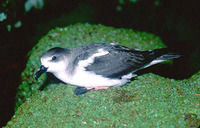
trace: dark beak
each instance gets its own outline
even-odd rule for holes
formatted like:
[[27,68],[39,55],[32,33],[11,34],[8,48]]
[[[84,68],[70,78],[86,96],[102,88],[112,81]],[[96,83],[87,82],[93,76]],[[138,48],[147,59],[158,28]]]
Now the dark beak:
[[47,68],[42,65],[40,68],[40,70],[36,72],[35,76],[34,76],[37,81],[38,79],[42,74],[46,72],[48,68]]

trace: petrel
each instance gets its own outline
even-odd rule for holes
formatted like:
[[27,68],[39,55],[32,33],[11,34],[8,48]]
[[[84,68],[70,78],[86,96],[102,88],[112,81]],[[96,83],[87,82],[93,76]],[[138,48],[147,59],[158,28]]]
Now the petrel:
[[119,87],[125,85],[128,81],[129,83],[131,78],[137,76],[136,71],[140,70],[155,64],[168,60],[180,57],[180,55],[175,54],[171,54],[167,48],[158,49],[150,50],[146,50],[131,49],[127,47],[119,45],[112,43],[94,43],[96,44],[91,44],[83,46],[76,47],[71,49],[62,48],[58,47],[53,48],[44,53],[41,57],[41,62],[42,66],[41,66],[39,71],[35,75],[36,80],[45,72],[49,72],[54,74],[57,78],[65,83],[73,85],[78,86],[74,92],[77,95],[83,94],[89,91],[94,90],[106,89],[110,87]]

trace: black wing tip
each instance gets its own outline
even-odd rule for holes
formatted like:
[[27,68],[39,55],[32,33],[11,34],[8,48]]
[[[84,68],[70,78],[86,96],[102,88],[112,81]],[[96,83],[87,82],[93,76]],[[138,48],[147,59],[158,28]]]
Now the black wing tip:
[[172,54],[166,54],[168,55],[164,55],[157,58],[157,59],[162,60],[167,60],[179,58],[182,56],[177,54],[172,55],[174,54],[170,55]]
[[173,59],[182,57],[180,56],[182,55],[175,54],[176,55],[171,55],[172,60]]
[[78,87],[74,90],[74,94],[78,96],[82,94],[84,94],[92,90],[93,90],[93,88],[88,90],[87,88],[83,87]]
[[181,57],[181,55],[176,52],[178,51],[173,48],[162,48],[160,49],[156,49],[152,50],[154,54],[154,57],[157,58],[162,58],[168,60],[169,59],[173,59]]

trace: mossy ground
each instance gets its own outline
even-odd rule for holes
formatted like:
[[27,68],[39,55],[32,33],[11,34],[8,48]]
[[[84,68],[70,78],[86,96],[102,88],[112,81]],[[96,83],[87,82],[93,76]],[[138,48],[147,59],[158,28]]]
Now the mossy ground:
[[[160,48],[165,46],[159,38],[153,35],[142,32],[134,32],[133,30],[123,29],[118,29],[101,25],[78,24],[64,28],[57,28],[51,31],[44,37],[43,37],[30,53],[30,57],[25,70],[22,74],[22,83],[19,88],[17,106],[21,105],[17,110],[11,121],[9,121],[7,127],[66,127],[147,127],[198,127],[200,122],[200,72],[194,75],[190,78],[186,80],[177,80],[165,78],[151,73],[145,74],[137,77],[132,82],[121,88],[111,88],[107,90],[93,91],[80,96],[77,96],[73,94],[75,87],[73,86],[62,84],[50,84],[47,90],[39,91],[40,86],[45,84],[46,75],[42,76],[39,81],[35,81],[33,77],[35,72],[40,68],[40,57],[44,51],[56,46],[69,48],[90,43],[101,43],[112,42],[129,47],[143,49],[153,49]],[[25,100],[27,101],[22,104]]]
[[59,47],[70,48],[87,44],[92,43],[109,43],[113,42],[117,44],[121,44],[128,47],[143,49],[153,49],[165,47],[165,46],[160,39],[160,38],[152,34],[148,34],[144,32],[136,32],[130,29],[117,29],[112,27],[108,27],[101,25],[79,24],[75,25],[73,25],[63,28],[57,28],[51,31],[39,41],[39,42],[29,53],[30,56],[27,64],[25,69],[22,73],[21,77],[22,79],[22,83],[20,84],[16,98],[17,102],[16,103],[16,108],[20,106],[25,100],[33,94],[37,92],[41,86],[42,85],[43,85],[46,78],[45,77],[47,76],[43,75],[37,82],[34,78],[34,74],[39,68],[41,64],[40,62],[40,58],[43,53],[49,49],[53,47]]

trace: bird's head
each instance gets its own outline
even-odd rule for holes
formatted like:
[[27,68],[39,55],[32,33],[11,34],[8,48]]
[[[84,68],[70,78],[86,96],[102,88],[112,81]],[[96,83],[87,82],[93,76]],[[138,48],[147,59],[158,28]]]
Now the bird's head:
[[41,58],[41,64],[42,64],[39,71],[36,72],[35,77],[36,80],[44,73],[46,72],[57,73],[61,71],[64,71],[66,68],[68,64],[68,59],[67,59],[69,55],[70,51],[67,49],[62,48],[58,47],[54,47],[56,48],[53,48],[44,53]]

